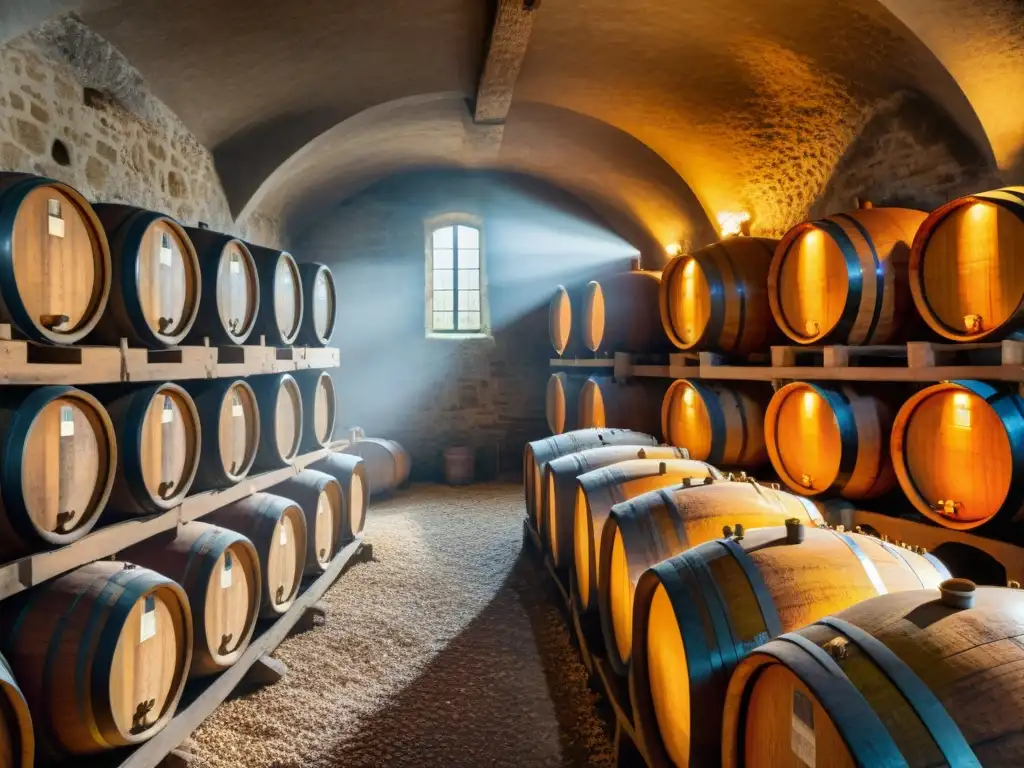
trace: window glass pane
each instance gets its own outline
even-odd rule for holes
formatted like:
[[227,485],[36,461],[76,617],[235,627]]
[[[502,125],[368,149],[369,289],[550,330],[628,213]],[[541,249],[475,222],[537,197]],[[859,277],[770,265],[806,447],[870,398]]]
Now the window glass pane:
[[454,330],[454,316],[452,312],[443,312],[435,311],[433,314],[433,330]]
[[478,269],[480,264],[479,259],[479,250],[473,249],[464,249],[460,248],[459,253],[459,269]]
[[449,226],[435,230],[432,235],[433,241],[433,247],[436,249],[441,248],[452,249],[454,246],[454,227]]
[[442,290],[452,290],[454,287],[454,274],[453,270],[445,270],[440,269],[434,270],[433,277],[433,288],[435,291]]
[[460,290],[458,296],[458,310],[463,311],[469,310],[476,311],[480,311],[480,292],[473,290]]
[[481,316],[479,312],[465,311],[467,312],[459,312],[459,330],[467,331],[480,330],[481,320]]
[[469,269],[471,270],[459,270],[459,288],[462,289],[477,290],[480,288],[479,279],[479,270]]
[[449,290],[443,291],[435,291],[433,295],[433,311],[450,311],[454,310],[453,302],[454,292]]
[[453,249],[445,249],[435,248],[433,252],[433,267],[436,269],[454,269],[454,264]]
[[465,249],[479,249],[479,230],[471,227],[458,226],[458,246],[460,250]]

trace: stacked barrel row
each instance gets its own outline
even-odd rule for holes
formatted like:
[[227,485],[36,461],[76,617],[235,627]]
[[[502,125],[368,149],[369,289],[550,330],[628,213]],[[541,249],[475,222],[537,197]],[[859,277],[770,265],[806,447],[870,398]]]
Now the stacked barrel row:
[[557,576],[568,583],[575,626],[615,690],[629,691],[622,708],[631,719],[641,752],[650,766],[747,765],[1016,765],[1024,717],[1014,705],[1024,684],[1004,670],[1024,664],[1024,651],[1014,639],[1024,632],[1024,593],[1004,588],[976,588],[971,582],[951,578],[944,564],[929,554],[823,524],[818,502],[721,471],[641,432],[604,428],[574,431],[528,444],[523,459],[528,520]]
[[254,334],[262,334],[269,346],[326,346],[335,329],[336,289],[330,269],[318,263],[299,264],[289,253],[245,243],[237,238],[205,229],[184,227],[166,214],[115,204],[92,205],[75,189],[51,179],[12,173],[0,174],[0,322],[9,323],[18,337],[39,343],[64,345],[77,343],[115,345],[125,339],[130,345],[159,349],[185,344],[241,345]]

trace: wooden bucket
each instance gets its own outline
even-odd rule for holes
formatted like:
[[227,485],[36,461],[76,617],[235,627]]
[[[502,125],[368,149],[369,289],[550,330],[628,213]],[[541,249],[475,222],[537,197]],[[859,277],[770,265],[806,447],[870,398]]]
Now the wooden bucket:
[[301,507],[306,519],[307,539],[305,562],[305,573],[315,575],[325,572],[342,546],[344,530],[345,504],[341,485],[332,475],[312,469],[307,469],[271,488],[269,493],[294,501]]
[[908,273],[911,243],[927,215],[923,212],[899,208],[865,208],[796,225],[778,243],[768,275],[769,296],[772,313],[780,329],[792,340],[801,344],[881,344],[901,338],[913,318]]
[[304,571],[307,546],[307,531],[305,515],[300,506],[291,500],[266,493],[257,493],[217,510],[204,519],[208,522],[240,533],[253,543],[259,558],[261,578],[261,601],[260,618],[275,618],[287,612],[298,596]]
[[252,254],[244,242],[228,235],[195,228],[184,228],[198,254],[202,277],[200,306],[197,320],[185,341],[190,344],[202,344],[205,337],[214,345],[232,346],[244,344],[253,331],[260,309],[260,280]]
[[664,331],[675,346],[684,350],[713,350],[728,354],[743,355],[767,350],[778,335],[768,300],[767,275],[777,240],[750,237],[732,237],[673,259],[664,269],[659,295],[659,307]]
[[589,283],[583,290],[579,320],[582,342],[585,348],[593,352],[612,352],[651,353],[668,351],[671,346],[661,322],[658,299],[662,276],[660,271],[636,271],[621,273]]
[[95,525],[110,498],[117,465],[117,447],[114,427],[107,412],[95,397],[81,390],[63,386],[3,388],[0,394],[0,560],[4,561],[37,551],[67,545],[86,535]]
[[852,499],[874,498],[891,490],[897,484],[889,453],[888,437],[893,423],[893,411],[884,400],[846,385],[830,387],[795,381],[776,391],[765,413],[765,435],[768,454],[779,477],[794,492],[805,496],[833,493]]
[[30,711],[22,693],[15,680],[11,669],[4,658],[0,655],[0,765],[16,768],[34,768],[35,760],[35,740]]
[[253,256],[259,275],[260,293],[260,309],[256,322],[256,332],[263,334],[269,346],[286,347],[294,343],[301,329],[304,313],[304,299],[302,282],[297,263],[290,253],[249,244],[249,248]]
[[367,515],[369,498],[366,462],[362,457],[344,453],[331,453],[327,457],[312,464],[309,468],[330,475],[340,484],[344,503],[344,513],[342,519],[342,544],[347,543],[363,531]]
[[402,485],[408,480],[411,469],[411,461],[409,455],[403,447],[395,441],[375,438],[363,438],[345,447],[342,452],[364,458],[367,485],[370,496],[388,493]]
[[722,753],[722,766],[792,766],[794,752],[823,766],[937,765],[1012,768],[1021,764],[1019,741],[1024,722],[1019,703],[1024,697],[1024,682],[1009,670],[1024,668],[1024,651],[1018,639],[1024,634],[1024,594],[1016,590],[975,586],[956,578],[940,585],[940,590],[915,590],[876,597],[760,646],[739,663],[726,693]]
[[914,240],[909,262],[910,286],[917,310],[931,329],[945,338],[957,341],[978,341],[1005,338],[1024,328],[1024,271],[1019,267],[1024,246],[1024,186],[1007,188],[958,198],[934,210],[922,224]]
[[111,259],[108,242],[102,224],[87,200],[71,186],[50,179],[16,173],[0,173],[0,322],[9,323],[21,337],[43,344],[73,344],[82,340],[94,329],[104,312],[111,288]]
[[302,441],[301,447],[305,451],[312,451],[325,447],[333,438],[336,422],[337,398],[332,374],[325,370],[309,370],[296,372],[294,376],[299,388],[303,414]]
[[254,631],[261,604],[261,579],[259,559],[254,545],[241,534],[203,522],[193,521],[178,529],[176,538],[167,542],[158,536],[120,553],[124,559],[161,573],[181,585],[188,597],[193,619],[193,652],[189,678],[196,678],[216,674],[232,666],[247,648]]
[[88,343],[117,345],[123,337],[132,345],[160,349],[180,345],[195,323],[199,311],[202,280],[198,255],[184,228],[174,219],[159,213],[123,205],[103,204],[94,207],[109,239],[112,262],[112,289],[106,310],[88,339]]
[[664,381],[635,379],[625,383],[619,383],[606,376],[591,376],[585,381],[580,390],[578,410],[580,428],[601,428],[608,427],[628,429],[654,434],[658,432],[662,404],[667,387]]
[[674,381],[665,393],[661,406],[661,429],[665,439],[669,444],[687,448],[691,458],[708,462],[721,467],[741,469],[752,469],[764,465],[768,459],[765,443],[764,426],[764,413],[772,395],[770,387],[731,382],[726,386],[711,382],[690,379]]
[[[710,541],[654,565],[640,576],[635,592],[631,689],[635,721],[646,753],[659,763],[679,766],[716,764],[721,756],[723,705],[730,674],[749,651],[772,638],[879,594],[935,587],[950,575],[939,561],[860,534],[806,527],[791,520],[786,526],[746,530],[744,536]],[[701,616],[714,616],[713,625],[703,623]]]
[[4,652],[28,703],[37,732],[46,736],[36,741],[40,760],[65,761],[69,755],[87,755],[145,742],[161,731],[173,716],[187,679],[192,653],[192,621],[188,599],[180,586],[159,573],[122,562],[102,561],[83,566],[28,592],[5,618]]
[[298,267],[301,283],[304,309],[300,326],[296,341],[307,346],[326,347],[330,341],[335,331],[338,308],[337,301],[337,290],[332,271],[326,265],[315,263],[300,263]]
[[291,374],[273,374],[249,377],[249,381],[255,394],[260,418],[260,438],[253,467],[260,471],[267,471],[290,465],[299,453],[303,431],[303,406],[299,385]]
[[201,457],[192,488],[200,491],[229,487],[237,483],[248,474],[253,464],[261,437],[260,414],[256,396],[248,382],[242,379],[220,379],[210,381],[184,382],[184,387],[192,397],[199,415],[199,422],[206,426],[201,429]]

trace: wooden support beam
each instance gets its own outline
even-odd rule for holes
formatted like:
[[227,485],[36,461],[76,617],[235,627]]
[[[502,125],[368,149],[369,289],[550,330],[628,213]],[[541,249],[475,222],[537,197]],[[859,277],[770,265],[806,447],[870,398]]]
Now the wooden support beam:
[[488,51],[478,89],[475,110],[474,121],[479,124],[500,124],[504,122],[511,105],[514,89],[527,49],[532,31],[539,0],[499,0]]

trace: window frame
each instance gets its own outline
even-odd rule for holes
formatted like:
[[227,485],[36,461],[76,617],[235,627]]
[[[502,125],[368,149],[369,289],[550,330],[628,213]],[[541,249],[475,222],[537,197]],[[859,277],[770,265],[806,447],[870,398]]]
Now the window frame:
[[[486,243],[482,217],[465,213],[448,213],[424,219],[425,265],[425,328],[427,337],[453,340],[475,338],[491,338],[489,303],[487,299],[488,285],[486,275]],[[456,245],[453,249],[455,260],[452,266],[453,274],[453,311],[455,329],[437,329],[433,328],[434,296],[434,256],[433,233],[439,229],[459,226],[473,227],[479,234],[479,263],[480,329],[464,330],[458,328],[458,278],[457,233]]]

